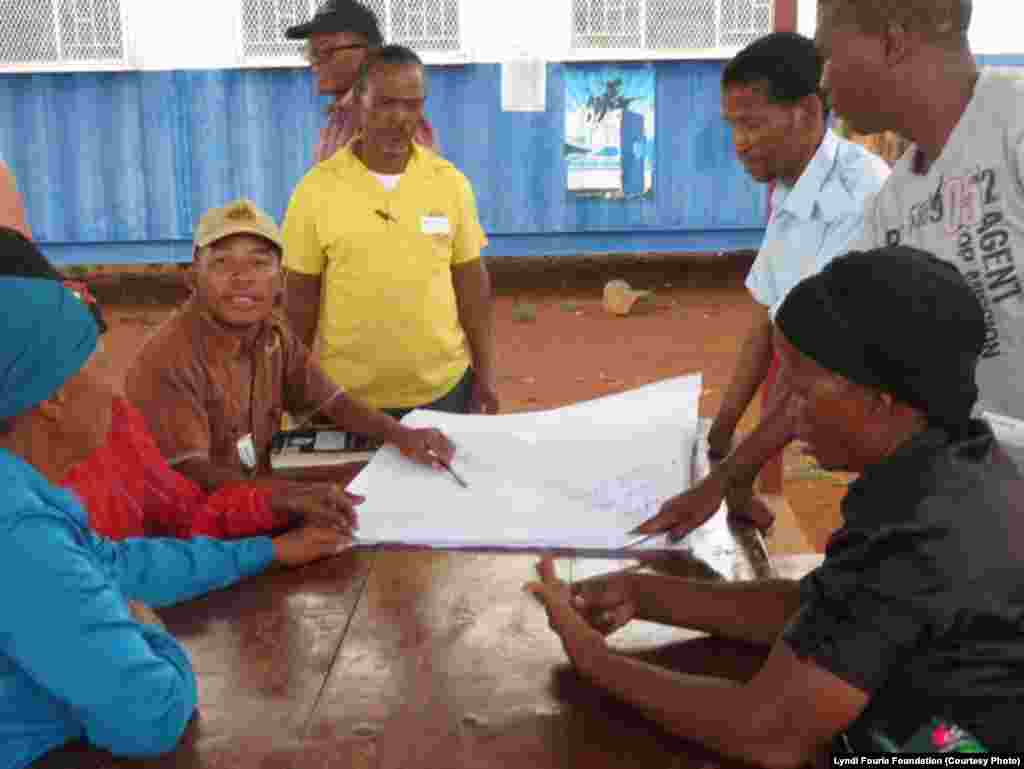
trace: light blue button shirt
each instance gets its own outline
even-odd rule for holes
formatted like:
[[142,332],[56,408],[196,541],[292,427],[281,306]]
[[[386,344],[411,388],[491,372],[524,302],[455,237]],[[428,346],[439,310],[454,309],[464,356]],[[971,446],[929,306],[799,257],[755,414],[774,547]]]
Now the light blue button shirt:
[[771,197],[772,212],[761,248],[746,280],[746,286],[756,300],[770,309],[773,318],[788,292],[801,280],[818,272],[835,257],[848,251],[861,234],[866,204],[881,188],[890,172],[886,162],[858,144],[840,138],[828,129],[820,146],[801,176],[792,187],[778,182]]

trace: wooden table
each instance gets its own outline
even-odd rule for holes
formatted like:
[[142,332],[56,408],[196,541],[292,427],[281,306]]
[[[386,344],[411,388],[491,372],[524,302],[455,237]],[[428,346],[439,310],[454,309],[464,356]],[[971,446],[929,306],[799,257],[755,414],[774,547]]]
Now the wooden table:
[[[696,746],[671,737],[632,710],[612,700],[574,674],[540,607],[520,589],[533,576],[537,555],[383,550],[352,552],[299,570],[270,572],[231,588],[161,612],[170,631],[188,647],[200,682],[200,712],[175,754],[154,760],[122,760],[85,748],[66,748],[36,765],[48,769],[140,768],[185,769],[318,769],[330,767],[429,769],[672,767],[705,766],[719,760]],[[613,636],[613,646],[682,669],[742,678],[751,675],[762,659],[757,649],[637,621]],[[729,528],[722,510],[694,541],[694,556],[676,554],[645,563],[643,567],[681,574],[740,579],[767,575],[770,568],[760,539],[747,530]],[[557,562],[561,575],[571,579],[640,563],[567,557]]]

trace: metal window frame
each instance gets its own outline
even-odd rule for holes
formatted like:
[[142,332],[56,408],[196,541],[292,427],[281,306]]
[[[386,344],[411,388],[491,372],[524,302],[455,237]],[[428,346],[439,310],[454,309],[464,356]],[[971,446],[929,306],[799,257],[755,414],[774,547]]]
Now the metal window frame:
[[[118,58],[75,60],[63,58],[63,47],[61,31],[60,0],[51,0],[54,23],[49,31],[53,37],[57,54],[56,58],[46,61],[11,63],[0,62],[0,74],[81,72],[126,71],[134,69],[134,52],[128,19],[129,0],[117,0],[121,29],[121,43],[122,55]],[[91,8],[95,11],[94,0],[89,0]]]
[[[569,0],[570,28],[569,49],[563,61],[570,62],[643,61],[690,60],[709,60],[730,59],[742,49],[743,45],[722,45],[722,0],[715,0],[714,7],[717,43],[715,47],[666,49],[650,49],[646,47],[646,19],[648,0],[639,0],[638,22],[641,26],[639,32],[642,47],[609,48],[577,47],[575,31],[571,21],[577,0]],[[766,34],[774,28],[776,8],[776,0],[749,0],[756,5],[763,4],[768,6],[769,22]]]
[[[309,67],[308,63],[301,55],[291,56],[257,56],[246,54],[246,47],[244,13],[244,0],[236,0],[238,10],[234,15],[237,26],[236,60],[240,68],[257,69]],[[462,65],[470,62],[469,50],[465,37],[467,0],[459,0],[458,8],[460,36],[458,49],[453,51],[441,51],[427,50],[417,51],[426,65]],[[385,40],[391,40],[392,23],[390,3],[385,1],[383,13],[379,16]],[[309,7],[309,16],[312,16],[319,4],[319,0],[306,0]]]

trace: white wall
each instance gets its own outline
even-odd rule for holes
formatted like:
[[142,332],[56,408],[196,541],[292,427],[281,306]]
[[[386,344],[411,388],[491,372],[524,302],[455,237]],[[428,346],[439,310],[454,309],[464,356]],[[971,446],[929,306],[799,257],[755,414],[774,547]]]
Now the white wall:
[[1024,4],[1017,0],[974,0],[974,9],[969,37],[973,51],[977,54],[1024,54],[1024,36],[1021,32],[1024,21]]
[[509,2],[502,0],[463,0],[463,20],[470,45],[468,52],[470,59],[477,62],[498,62],[525,57],[551,61],[563,60],[569,50],[571,35],[570,0],[516,0]]
[[817,4],[816,0],[797,0],[797,31],[802,34],[809,37],[813,37],[816,24],[816,16]]
[[[977,54],[1024,54],[1024,3],[1019,0],[974,0],[972,20],[969,37],[973,51]],[[817,0],[798,0],[798,31],[809,36],[814,35]]]
[[129,65],[140,69],[161,70],[192,68],[226,68],[238,66],[240,49],[237,10],[240,4],[229,0],[176,0],[172,3],[155,2],[151,0],[122,0],[126,5],[126,21],[131,45]]

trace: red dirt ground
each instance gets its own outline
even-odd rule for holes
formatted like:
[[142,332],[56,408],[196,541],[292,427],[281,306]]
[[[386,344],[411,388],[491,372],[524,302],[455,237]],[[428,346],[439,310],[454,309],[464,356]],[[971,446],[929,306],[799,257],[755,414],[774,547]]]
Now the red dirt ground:
[[[495,282],[497,289],[496,334],[501,353],[500,393],[504,411],[522,411],[549,408],[624,390],[669,377],[692,372],[704,373],[701,415],[712,416],[717,409],[750,319],[751,302],[740,281],[748,263],[728,256],[732,263],[654,260],[622,264],[581,261],[568,270],[545,263],[518,270],[496,269]],[[838,522],[838,505],[847,479],[821,471],[794,449],[787,452],[785,493],[807,540],[820,550]],[[107,315],[111,328],[106,344],[111,363],[111,382],[118,387],[124,370],[146,336],[169,311],[166,293],[159,304],[107,304]],[[655,290],[653,306],[643,314],[620,318],[606,314],[601,307],[601,285],[612,277],[625,277],[635,287]],[[741,429],[750,429],[756,410],[741,423]],[[121,296],[153,302],[152,296]]]

